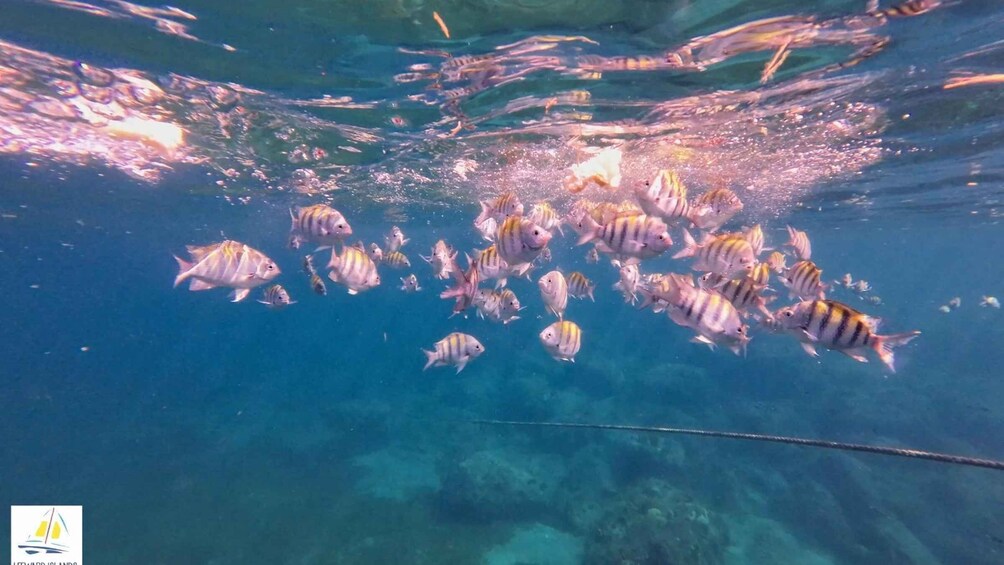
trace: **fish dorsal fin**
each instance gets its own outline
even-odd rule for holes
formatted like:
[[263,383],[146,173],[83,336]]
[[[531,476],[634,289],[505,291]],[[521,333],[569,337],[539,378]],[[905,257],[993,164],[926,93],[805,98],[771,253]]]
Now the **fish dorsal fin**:
[[196,263],[200,262],[211,253],[219,248],[222,243],[214,243],[202,246],[188,245],[186,248],[192,259]]

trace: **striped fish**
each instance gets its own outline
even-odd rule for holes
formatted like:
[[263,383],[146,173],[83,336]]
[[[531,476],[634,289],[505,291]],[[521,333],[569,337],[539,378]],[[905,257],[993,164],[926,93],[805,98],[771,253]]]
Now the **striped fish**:
[[768,250],[765,246],[765,239],[763,231],[759,224],[756,224],[743,234],[744,236],[750,244],[754,252],[754,257],[759,257],[763,251]]
[[661,218],[668,223],[674,223],[682,219],[687,219],[690,214],[690,206],[687,200],[687,190],[675,171],[665,170],[660,170],[654,181],[636,190],[636,197],[644,213]]
[[728,277],[738,273],[746,273],[751,272],[755,264],[755,257],[752,246],[742,235],[730,234],[706,237],[702,243],[698,244],[688,231],[684,228],[684,249],[674,255],[673,259],[692,257],[697,259],[692,266],[693,270],[704,271],[709,271]]
[[317,294],[323,296],[327,296],[327,291],[326,286],[322,278],[315,272],[311,275],[310,279],[310,283],[313,291]]
[[870,349],[874,351],[891,372],[895,372],[894,348],[906,344],[919,335],[920,331],[913,331],[891,335],[876,335],[878,321],[840,302],[829,300],[807,300],[792,306],[780,309],[774,316],[777,324],[797,337],[802,344],[802,348],[811,356],[818,356],[815,346],[819,345],[829,349],[840,351],[860,362],[868,362],[864,354]]
[[379,285],[381,281],[375,264],[366,253],[354,247],[345,246],[339,255],[333,250],[328,266],[330,270],[328,276],[332,281],[346,286],[349,294],[354,295]]
[[410,274],[406,277],[401,278],[402,285],[400,289],[405,292],[415,292],[423,290],[419,285],[416,274]]
[[643,304],[651,304],[656,299],[666,301],[669,318],[679,325],[693,329],[698,335],[690,341],[706,344],[714,350],[716,343],[723,343],[736,354],[745,353],[746,346],[749,341],[748,326],[744,325],[738,311],[728,299],[718,292],[695,287],[690,277],[676,274],[670,274],[663,277],[664,284],[658,288],[652,287],[645,288],[642,292],[646,297]]
[[550,204],[546,202],[539,202],[532,205],[530,211],[527,215],[527,219],[549,231],[556,230],[563,235],[561,227],[561,218]]
[[[513,273],[509,265],[502,259],[497,250],[497,245],[492,245],[485,249],[478,252],[473,264],[478,272],[480,280],[484,280],[497,279],[496,288],[501,288],[506,286],[508,277]],[[468,255],[468,262],[471,263],[471,259]]]
[[401,251],[390,251],[385,256],[383,262],[392,268],[399,269],[408,268],[412,267],[410,261]]
[[571,273],[567,278],[568,286],[568,292],[570,296],[578,299],[582,299],[586,297],[595,302],[594,294],[595,284],[581,273],[576,271]]
[[500,224],[511,217],[523,215],[524,209],[523,205],[514,192],[506,192],[490,202],[481,201],[481,212],[475,221],[475,226],[482,225],[488,218],[493,219]]
[[287,291],[280,285],[273,285],[264,290],[263,298],[257,301],[267,306],[272,309],[280,309],[291,304],[297,303],[291,300]]
[[560,271],[555,270],[545,274],[538,281],[538,286],[543,300],[548,311],[562,320],[564,311],[567,305],[568,297],[568,287],[566,279]]
[[811,243],[806,233],[795,229],[790,226],[787,226],[789,237],[789,241],[784,245],[793,249],[797,258],[801,260],[809,260],[812,254]]
[[621,291],[626,303],[634,304],[637,299],[636,293],[641,277],[638,265],[633,263],[620,266],[619,271],[619,281],[613,285],[613,289]]
[[383,251],[377,243],[371,243],[368,250],[368,254],[370,258],[374,263],[378,264],[383,261]]
[[503,324],[507,324],[512,321],[519,319],[518,312],[523,309],[517,297],[513,291],[507,288],[501,291],[499,295],[500,311],[500,317]]
[[866,12],[870,16],[882,20],[887,18],[910,17],[921,15],[938,7],[942,4],[942,0],[909,0],[888,8],[879,9],[876,0],[873,7]]
[[478,316],[484,319],[496,322],[501,322],[501,298],[500,293],[490,289],[478,289],[471,303],[477,308]]
[[789,290],[789,298],[812,299],[817,298],[821,300],[825,298],[825,292],[828,286],[820,281],[822,272],[812,261],[804,260],[796,263],[786,271],[784,276],[779,277],[782,282]]
[[615,216],[609,223],[599,225],[591,216],[585,216],[583,220],[585,229],[578,241],[579,245],[598,240],[597,246],[600,250],[620,256],[641,259],[652,258],[666,251],[672,243],[666,224],[659,218],[642,214],[634,215],[622,215]]
[[180,270],[174,281],[175,288],[186,280],[190,280],[189,290],[194,291],[206,290],[218,287],[228,287],[234,289],[231,296],[233,302],[238,302],[247,297],[251,289],[266,283],[280,274],[280,268],[265,254],[242,243],[231,240],[225,241],[204,246],[186,246],[192,262],[187,261],[175,256]]
[[769,283],[770,272],[771,270],[768,264],[764,263],[758,263],[754,268],[750,274],[749,277],[756,286],[761,290],[767,287]]
[[330,247],[352,235],[352,228],[340,212],[325,204],[319,204],[311,206],[298,208],[296,213],[290,210],[292,224],[290,232],[290,248],[297,249],[305,242],[315,242],[323,248]]
[[475,227],[481,235],[484,240],[490,242],[494,242],[498,229],[498,222],[493,218],[487,218],[479,223],[475,223]]
[[540,340],[547,352],[556,360],[574,362],[574,357],[581,348],[581,330],[579,326],[571,321],[564,320],[553,323],[539,334]]
[[691,204],[691,212],[688,218],[697,228],[713,232],[722,226],[743,209],[743,204],[736,194],[727,188],[717,188],[704,193]]
[[712,272],[707,272],[698,277],[697,282],[698,287],[706,290],[717,289],[723,286],[729,279],[726,277],[720,274]]
[[441,340],[435,343],[432,351],[423,350],[427,358],[423,371],[433,366],[437,367],[451,365],[456,366],[458,375],[464,369],[468,362],[484,353],[485,348],[476,338],[468,334],[453,332]]
[[741,279],[725,281],[725,284],[717,291],[723,296],[741,313],[748,313],[751,308],[755,309],[764,315],[765,319],[773,316],[766,306],[768,302],[759,294],[762,287],[756,284],[752,277],[745,277]]
[[303,267],[304,273],[310,276],[316,274],[316,270],[313,261],[313,255],[305,255],[303,261]]
[[385,237],[385,248],[388,253],[391,253],[399,250],[411,240],[406,238],[403,232],[398,226],[392,226],[391,230]]
[[782,274],[787,270],[786,257],[783,253],[774,250],[768,257],[766,263],[772,271],[778,274]]
[[496,247],[500,256],[509,266],[520,270],[519,275],[529,269],[529,265],[540,253],[552,237],[551,233],[540,226],[520,216],[511,216],[500,225],[496,239]]
[[440,240],[433,246],[431,255],[427,257],[419,255],[420,257],[432,266],[434,276],[438,279],[445,279],[449,277],[452,271],[456,254],[444,240]]

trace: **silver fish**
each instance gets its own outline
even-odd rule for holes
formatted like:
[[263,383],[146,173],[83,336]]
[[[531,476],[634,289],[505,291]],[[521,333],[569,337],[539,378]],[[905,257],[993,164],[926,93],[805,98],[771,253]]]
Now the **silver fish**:
[[466,367],[467,363],[481,355],[485,350],[484,346],[474,337],[468,334],[454,332],[434,344],[434,349],[431,351],[423,350],[427,359],[423,371],[430,367],[452,365],[457,367],[457,375]]
[[684,249],[674,255],[673,259],[691,257],[698,259],[693,263],[692,268],[699,271],[710,271],[728,277],[738,273],[749,273],[755,266],[755,256],[752,247],[742,235],[728,234],[716,236],[708,236],[700,245],[696,242],[688,231],[684,229]]
[[598,249],[594,247],[587,252],[586,257],[586,262],[592,264],[599,262],[599,254]]
[[644,297],[643,306],[653,303],[655,298],[665,301],[668,306],[667,311],[670,318],[679,325],[693,329],[698,334],[692,341],[706,344],[714,350],[716,343],[723,343],[736,354],[745,353],[746,346],[749,341],[748,326],[744,324],[737,309],[726,298],[716,291],[701,289],[693,285],[692,277],[670,273],[663,278],[665,285],[658,288],[650,287],[641,291]]
[[502,322],[501,313],[501,297],[499,293],[490,289],[478,289],[471,303],[477,308],[479,317],[497,322]]
[[259,303],[264,304],[270,308],[275,309],[280,309],[286,306],[297,303],[292,301],[287,291],[280,285],[272,285],[265,290],[262,299],[258,300]]
[[290,232],[290,246],[296,250],[305,242],[315,242],[322,247],[329,247],[342,242],[353,233],[351,227],[341,212],[325,204],[318,204],[311,206],[298,208],[296,213],[290,210],[292,224]]
[[511,192],[506,192],[490,202],[481,201],[481,212],[474,222],[476,226],[483,224],[488,218],[493,219],[499,224],[503,223],[506,219],[516,216],[522,216],[524,211],[524,207],[517,196]]
[[517,297],[513,291],[509,289],[503,289],[499,295],[500,309],[500,318],[503,324],[507,324],[515,320],[519,319],[518,313],[523,309]]
[[498,223],[494,218],[488,217],[481,222],[474,225],[485,241],[494,242],[498,231]]
[[759,257],[762,252],[772,250],[769,248],[765,247],[765,237],[760,224],[756,224],[750,228],[743,234],[752,247],[754,253],[754,257]]
[[789,298],[811,299],[816,298],[825,300],[825,292],[828,286],[820,281],[822,272],[812,261],[804,260],[796,263],[786,271],[784,276],[779,277],[782,282],[789,290]]
[[328,275],[329,279],[346,287],[349,294],[354,295],[379,285],[381,281],[376,266],[366,253],[354,247],[344,246],[340,254],[333,251],[328,266],[330,270]]
[[611,221],[601,226],[590,216],[583,217],[584,232],[577,241],[579,245],[598,240],[597,246],[603,251],[628,258],[646,259],[654,257],[666,251],[672,243],[666,224],[660,218],[638,214],[628,213],[615,216]]
[[415,292],[423,290],[419,285],[416,274],[411,274],[406,277],[401,278],[402,286],[399,288],[403,291],[408,292]]
[[532,205],[530,211],[527,215],[527,219],[549,231],[557,230],[563,236],[563,231],[561,227],[562,220],[552,206],[546,202],[539,202]]
[[690,214],[690,206],[687,200],[687,190],[674,171],[660,170],[656,178],[645,186],[638,188],[635,193],[638,201],[645,214],[662,218],[666,223],[672,223],[687,218]]
[[175,256],[179,266],[179,272],[174,282],[175,288],[186,280],[190,280],[189,290],[200,291],[222,286],[234,289],[231,295],[233,302],[238,302],[246,298],[251,289],[266,283],[280,274],[280,268],[265,254],[242,243],[230,240],[203,246],[187,246],[192,263]]
[[433,247],[430,257],[419,256],[432,266],[434,276],[438,279],[445,279],[450,277],[455,258],[457,253],[450,248],[444,240],[439,240]]
[[377,243],[371,243],[368,249],[368,254],[370,258],[374,263],[378,264],[382,262],[384,254],[382,250]]
[[613,285],[613,289],[621,291],[626,302],[634,305],[637,299],[636,293],[641,277],[639,269],[637,264],[627,264],[619,267],[619,281]]
[[529,269],[529,265],[541,252],[548,243],[552,237],[551,233],[533,222],[519,216],[512,216],[504,221],[499,227],[496,239],[496,245],[499,255],[509,266],[520,270],[519,275]]
[[558,318],[562,320],[568,299],[568,287],[566,279],[560,271],[555,270],[547,273],[538,280],[538,285],[543,300],[547,309]]
[[789,225],[787,229],[789,236],[789,241],[784,245],[793,249],[797,258],[801,260],[810,260],[812,253],[811,243],[806,232],[797,230]]
[[391,230],[385,237],[385,252],[390,253],[397,251],[409,242],[411,240],[406,238],[402,230],[397,226],[392,226]]
[[574,362],[574,357],[581,348],[581,328],[572,321],[563,320],[554,323],[545,328],[539,335],[540,340],[548,353],[556,360]]
[[691,212],[688,217],[696,228],[713,232],[726,223],[743,209],[743,204],[736,194],[727,188],[717,188],[709,191],[698,197],[691,205]]

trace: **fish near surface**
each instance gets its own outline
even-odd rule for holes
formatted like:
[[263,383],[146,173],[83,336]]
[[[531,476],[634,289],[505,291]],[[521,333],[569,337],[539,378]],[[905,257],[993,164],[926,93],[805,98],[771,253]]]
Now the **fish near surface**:
[[517,216],[512,216],[500,225],[496,239],[496,245],[499,255],[510,267],[519,270],[518,274],[522,274],[529,268],[529,264],[538,256],[551,239],[552,235],[549,231],[527,219]]
[[432,266],[434,276],[438,279],[445,279],[450,277],[457,252],[452,250],[446,242],[441,239],[434,245],[430,256],[426,257],[420,255],[420,257]]
[[796,263],[790,267],[780,279],[789,290],[789,298],[810,299],[814,298],[825,299],[827,285],[821,282],[822,272],[812,261],[804,260]]
[[644,213],[651,216],[661,217],[668,225],[687,218],[690,214],[690,206],[687,200],[687,190],[675,171],[665,170],[660,170],[655,179],[650,183],[637,189],[635,195]]
[[506,192],[489,202],[481,201],[481,212],[475,220],[474,225],[480,229],[489,219],[494,220],[498,226],[503,223],[508,219],[515,216],[522,216],[524,211],[524,206],[514,192]]
[[574,362],[574,357],[581,348],[581,328],[573,322],[566,320],[562,320],[552,324],[543,330],[539,335],[540,340],[546,351],[556,360]]
[[290,246],[294,249],[298,249],[304,242],[313,242],[318,244],[322,247],[330,247],[342,242],[353,233],[351,227],[341,212],[325,204],[318,204],[311,206],[298,208],[296,213],[290,210],[292,224],[290,232]]
[[435,343],[432,351],[424,350],[427,360],[423,370],[433,367],[452,365],[457,367],[457,375],[466,367],[467,363],[481,355],[485,350],[484,346],[473,336],[459,332],[455,332],[450,334],[443,339]]
[[174,256],[179,266],[179,272],[174,282],[175,288],[186,280],[190,280],[189,290],[194,291],[206,290],[218,287],[226,287],[234,289],[231,295],[233,303],[245,299],[251,289],[271,281],[281,273],[279,267],[265,254],[242,243],[230,240],[203,246],[187,246],[192,262]]
[[755,256],[752,247],[746,238],[741,235],[733,234],[727,234],[716,236],[707,236],[701,244],[697,243],[688,231],[684,229],[684,249],[674,255],[673,259],[692,257],[697,258],[691,268],[700,271],[709,271],[727,277],[751,272],[755,264]]
[[411,240],[406,238],[402,230],[397,226],[392,226],[391,230],[385,237],[385,250],[388,254],[399,250]]
[[789,225],[787,229],[789,236],[789,241],[784,245],[794,250],[796,257],[800,260],[810,260],[812,253],[811,242],[806,232],[797,230]]
[[328,266],[330,270],[328,276],[332,281],[345,286],[349,294],[354,295],[379,285],[381,281],[375,264],[365,252],[351,246],[345,246],[339,254],[333,250]]
[[692,202],[690,215],[688,217],[696,228],[713,232],[726,223],[743,209],[743,203],[735,193],[725,188],[717,188],[704,193]]
[[919,330],[890,335],[877,335],[878,321],[840,302],[829,300],[806,300],[789,307],[782,308],[774,314],[775,324],[792,334],[802,343],[802,347],[810,356],[817,356],[816,345],[839,351],[860,362],[868,362],[864,354],[870,349],[875,352],[890,371],[895,372],[894,348],[904,345],[919,335]]
[[540,290],[542,298],[548,311],[549,311],[561,320],[568,302],[568,288],[567,281],[560,271],[555,270],[545,274],[538,281],[538,286]]
[[600,226],[591,216],[585,216],[582,220],[584,230],[578,241],[579,245],[595,241],[600,250],[625,258],[646,259],[655,257],[666,251],[672,243],[666,224],[660,218],[639,214],[620,214],[607,223]]
[[562,221],[559,215],[549,203],[545,202],[539,202],[532,205],[530,211],[527,215],[527,219],[549,231],[556,230],[563,235],[561,225]]
[[703,343],[714,349],[716,344],[723,343],[736,354],[745,353],[746,346],[750,339],[748,326],[743,323],[739,312],[728,299],[716,291],[702,289],[695,286],[690,276],[670,274],[663,277],[663,285],[641,290],[645,298],[642,304],[651,304],[656,299],[666,302],[668,316],[677,324],[692,329],[698,334],[692,341],[698,343]]

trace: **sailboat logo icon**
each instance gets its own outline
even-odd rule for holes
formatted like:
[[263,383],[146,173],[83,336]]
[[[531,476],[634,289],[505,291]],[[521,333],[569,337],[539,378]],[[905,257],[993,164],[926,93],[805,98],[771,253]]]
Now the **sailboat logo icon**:
[[12,532],[12,542],[16,543],[16,549],[28,555],[45,554],[54,555],[77,554],[81,553],[80,540],[80,533],[82,510],[81,506],[12,506],[12,529],[19,528],[20,532]]

